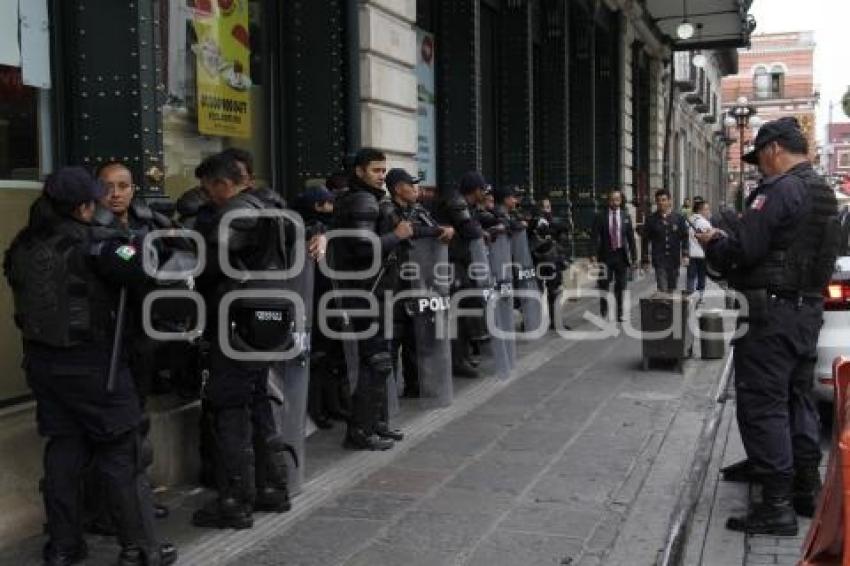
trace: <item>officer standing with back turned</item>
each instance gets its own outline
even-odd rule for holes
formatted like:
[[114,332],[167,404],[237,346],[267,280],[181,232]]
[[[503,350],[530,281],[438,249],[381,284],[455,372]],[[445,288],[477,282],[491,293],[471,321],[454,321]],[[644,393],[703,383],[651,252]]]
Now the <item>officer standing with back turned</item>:
[[745,516],[727,519],[727,528],[748,533],[792,536],[798,533],[796,513],[811,515],[820,486],[818,467],[821,456],[817,412],[810,392],[823,311],[822,292],[833,271],[838,243],[837,205],[834,193],[808,162],[808,143],[795,118],[784,118],[765,124],[758,133],[754,149],[743,158],[747,163],[757,164],[765,178],[748,198],[743,216],[724,232],[712,228],[695,236],[706,249],[707,260],[746,298],[748,330],[735,344],[734,363],[738,423],[748,461],[737,466],[750,478],[763,484],[762,502]]
[[118,562],[120,566],[172,564],[177,558],[174,546],[158,544],[153,531],[153,507],[143,501],[150,501],[149,487],[142,472],[139,428],[141,417],[139,398],[128,367],[123,330],[122,288],[144,282],[140,249],[129,243],[125,233],[112,229],[113,215],[96,204],[106,190],[82,167],[66,167],[48,177],[42,194],[31,207],[28,225],[17,235],[5,257],[4,270],[14,295],[15,321],[23,336],[24,368],[36,401],[39,433],[47,438],[44,457],[44,500],[49,540],[43,551],[44,563],[51,566],[69,565],[84,560],[87,554],[81,523],[81,475],[84,467],[93,457],[115,505],[121,551]]

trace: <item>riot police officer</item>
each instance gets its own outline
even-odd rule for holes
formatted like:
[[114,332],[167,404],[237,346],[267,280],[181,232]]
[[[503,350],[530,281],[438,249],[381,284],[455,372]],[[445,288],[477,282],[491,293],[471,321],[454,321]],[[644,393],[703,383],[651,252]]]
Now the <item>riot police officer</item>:
[[[163,215],[152,210],[146,203],[134,198],[136,189],[129,168],[121,162],[108,162],[98,167],[96,175],[106,191],[100,203],[112,212],[118,227],[129,230],[131,242],[138,250],[142,248],[145,235],[151,230],[171,226],[170,220]],[[162,346],[146,336],[141,327],[141,317],[139,313],[130,313],[127,331],[132,337],[129,349],[129,364],[143,410],[140,428],[144,459],[142,469],[148,468],[152,462],[153,454],[148,435],[151,420],[144,410],[145,400],[151,389],[156,369],[155,361],[161,358],[183,360],[182,356],[155,356],[156,350]],[[96,534],[114,535],[115,531],[112,504],[102,478],[90,472],[86,477],[85,492],[86,530]],[[149,501],[144,504],[153,505],[155,518],[165,518],[168,514],[168,507]]]
[[[268,391],[268,378],[272,361],[245,361],[226,354],[226,345],[240,353],[261,353],[287,349],[291,339],[291,306],[276,298],[238,299],[229,308],[227,321],[219,320],[219,304],[230,291],[283,290],[281,281],[229,276],[220,263],[220,249],[224,248],[232,268],[252,272],[286,269],[287,265],[280,219],[259,217],[251,213],[284,208],[280,196],[272,190],[250,188],[244,169],[233,155],[221,153],[208,157],[197,170],[209,201],[198,214],[196,228],[207,242],[207,268],[198,281],[198,288],[204,294],[208,307],[208,328],[210,347],[210,375],[201,392],[212,419],[217,497],[195,513],[192,520],[195,526],[244,529],[253,526],[252,511],[284,512],[291,508],[288,488],[286,454],[292,451],[276,428]],[[229,212],[240,215],[225,230],[221,224]]]
[[[346,372],[343,348],[339,340],[333,340],[315,326],[311,335],[309,392],[307,409],[310,417],[319,429],[333,428],[332,419],[345,421],[349,420],[350,390],[345,376]],[[332,227],[333,222],[334,194],[326,187],[313,187],[300,194],[293,203],[293,209],[302,216],[306,226],[313,226],[323,232]],[[332,283],[322,270],[318,270],[315,274],[313,298],[314,302],[314,310],[318,310],[318,302],[321,297],[332,291]]]
[[[411,222],[413,231],[411,239],[428,238],[436,238],[447,244],[454,235],[454,229],[449,226],[439,226],[422,205],[417,204],[419,193],[417,185],[419,181],[402,169],[391,169],[386,176],[385,182],[391,198],[383,200],[380,204],[378,227],[379,235],[390,233],[402,221]],[[408,308],[409,301],[394,302],[391,352],[393,361],[397,362],[400,352],[405,397],[416,398],[420,396],[420,384],[417,366],[417,352],[413,316]],[[386,282],[393,292],[408,291],[411,283],[401,276],[398,269],[408,261],[406,251],[408,246],[401,244],[396,247],[392,263],[388,268],[393,272],[385,274]],[[416,266],[422,269],[434,269],[434,265]],[[392,253],[393,249],[388,249],[384,251]]]
[[[460,178],[458,191],[446,191],[437,203],[435,217],[440,224],[451,225],[456,233],[449,245],[449,259],[453,266],[455,278],[452,288],[457,291],[474,288],[475,284],[469,277],[470,266],[473,262],[470,244],[485,237],[485,232],[478,218],[488,185],[482,174],[476,171],[469,171]],[[480,341],[487,338],[486,327],[482,306],[482,317],[478,319],[466,317],[459,320],[457,336],[451,341],[452,373],[457,377],[476,378],[480,375],[471,360],[471,348],[473,341]],[[469,305],[470,298],[460,302],[462,308],[471,308],[475,305]]]
[[[405,220],[398,223],[393,230],[378,237],[377,249],[369,235],[378,236],[379,201],[385,197],[383,187],[387,169],[385,154],[372,148],[362,148],[354,157],[348,190],[337,198],[334,207],[334,228],[352,230],[357,234],[332,240],[330,261],[335,270],[343,273],[368,271],[377,258],[379,262],[403,240],[410,238],[413,234],[412,223]],[[394,439],[400,438],[400,433],[389,429],[380,419],[387,402],[387,385],[392,376],[393,368],[385,320],[379,313],[376,317],[360,316],[352,318],[354,332],[361,334],[377,324],[378,331],[371,337],[357,339],[357,360],[346,360],[350,364],[358,364],[357,382],[352,399],[352,414],[344,441],[345,448],[360,450],[386,450],[392,448]],[[337,283],[345,289],[370,292],[380,304],[384,289],[386,269],[382,268],[376,276],[363,279],[350,278]],[[343,307],[347,309],[368,309],[367,300],[350,295],[343,299]]]
[[748,330],[735,344],[734,361],[738,425],[747,455],[746,467],[751,477],[763,485],[763,502],[744,517],[729,518],[727,528],[754,534],[789,535],[797,534],[796,512],[811,514],[820,484],[818,465],[821,456],[817,412],[811,396],[812,380],[823,310],[822,292],[832,273],[838,246],[837,206],[834,193],[807,161],[808,143],[795,118],[784,118],[765,124],[758,133],[753,150],[745,156],[745,161],[758,165],[765,178],[747,200],[746,209],[740,219],[730,222],[726,231],[711,228],[695,236],[706,248],[707,260],[746,298]]
[[529,228],[529,241],[538,277],[538,282],[541,292],[545,289],[546,293],[550,320],[550,328],[556,329],[556,313],[558,302],[558,298],[563,282],[563,272],[567,267],[569,254],[567,248],[569,236],[569,228],[554,217],[550,198],[545,198],[540,201],[539,206],[531,220]]
[[125,232],[111,228],[112,214],[96,205],[105,188],[81,167],[65,167],[48,177],[42,194],[31,207],[28,225],[16,237],[6,255],[5,271],[14,295],[16,324],[22,332],[26,377],[36,399],[39,433],[48,438],[44,456],[45,474],[43,490],[49,540],[44,551],[45,565],[68,565],[84,559],[87,553],[80,522],[81,474],[86,463],[93,458],[115,504],[121,550],[119,564],[171,564],[177,559],[174,546],[157,543],[152,524],[152,506],[141,502],[150,500],[150,487],[142,472],[139,428],[141,417],[139,398],[128,368],[123,336],[123,314],[120,287],[144,282],[140,249],[130,243]]

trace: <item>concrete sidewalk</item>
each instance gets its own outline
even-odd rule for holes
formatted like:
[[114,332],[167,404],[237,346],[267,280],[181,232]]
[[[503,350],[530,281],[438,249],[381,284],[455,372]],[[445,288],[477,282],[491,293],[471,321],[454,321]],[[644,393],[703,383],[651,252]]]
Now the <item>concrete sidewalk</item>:
[[[744,514],[751,503],[760,500],[760,489],[744,484],[721,481],[720,469],[744,458],[745,454],[735,418],[735,405],[733,397],[725,405],[707,476],[695,514],[684,561],[685,565],[716,566],[729,566],[733,565],[752,566],[767,564],[786,566],[795,566],[800,559],[802,545],[811,523],[810,519],[799,517],[799,534],[795,537],[776,537],[736,533],[725,528],[726,519],[731,516]],[[823,473],[828,459],[828,443],[824,444]]]
[[[486,564],[496,566],[654,564],[665,538],[672,510],[687,473],[721,367],[721,361],[686,361],[684,375],[664,367],[645,372],[640,369],[640,342],[623,335],[601,341],[569,341],[550,333],[546,338],[519,346],[517,371],[509,381],[492,378],[459,382],[452,407],[422,411],[416,403],[403,402],[400,420],[408,438],[388,453],[343,452],[339,447],[342,429],[316,432],[308,441],[308,478],[290,513],[279,515],[258,514],[255,527],[248,531],[213,531],[192,528],[188,519],[206,495],[199,490],[161,494],[172,506],[172,516],[161,525],[165,537],[180,546],[182,564],[280,564],[306,566]],[[38,564],[41,538],[37,536],[0,552],[0,564]],[[117,546],[109,538],[89,537],[92,555],[86,564],[107,564],[114,561]],[[567,322],[579,330],[590,327],[573,313]]]

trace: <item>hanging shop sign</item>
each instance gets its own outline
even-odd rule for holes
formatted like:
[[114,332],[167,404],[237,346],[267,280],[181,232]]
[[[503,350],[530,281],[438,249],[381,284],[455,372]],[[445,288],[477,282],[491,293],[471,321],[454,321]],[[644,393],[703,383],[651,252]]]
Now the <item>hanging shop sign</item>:
[[416,67],[418,94],[418,148],[417,152],[418,174],[421,180],[421,185],[428,186],[436,186],[437,181],[436,164],[436,121],[435,98],[435,64],[434,35],[421,30],[417,30],[417,38],[419,47]]
[[251,106],[250,102],[252,82],[250,76],[249,5],[247,0],[196,0],[193,17],[194,28],[197,41],[191,48],[196,57],[198,128],[200,133],[209,135],[242,138],[249,138],[251,134]]

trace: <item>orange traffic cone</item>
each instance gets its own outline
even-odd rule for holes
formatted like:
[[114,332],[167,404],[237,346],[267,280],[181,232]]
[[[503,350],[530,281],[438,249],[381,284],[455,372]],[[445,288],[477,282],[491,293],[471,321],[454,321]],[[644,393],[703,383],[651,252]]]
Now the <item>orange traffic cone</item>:
[[850,566],[850,509],[850,419],[850,408],[848,404],[848,386],[850,386],[850,359],[841,356],[833,363],[833,372],[835,395],[833,437],[825,483],[822,489],[817,509],[803,546],[803,557],[799,564],[803,566]]

